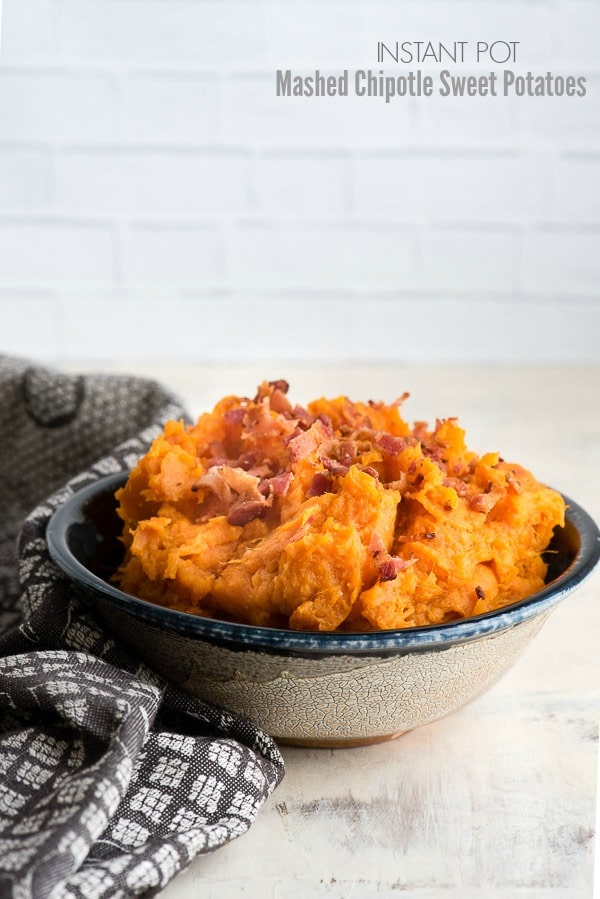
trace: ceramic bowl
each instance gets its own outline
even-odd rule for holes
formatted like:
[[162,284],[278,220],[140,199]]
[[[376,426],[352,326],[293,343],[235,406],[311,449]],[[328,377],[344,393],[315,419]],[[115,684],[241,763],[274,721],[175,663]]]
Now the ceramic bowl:
[[554,535],[547,586],[530,598],[495,612],[438,626],[367,633],[311,633],[257,627],[208,619],[154,605],[120,591],[109,581],[122,555],[114,491],[125,482],[126,474],[108,476],[79,491],[56,511],[47,528],[47,539],[52,558],[76,585],[83,598],[118,637],[132,646],[151,666],[185,690],[249,718],[279,741],[291,744],[338,747],[365,744],[391,738],[456,711],[487,690],[512,664],[539,630],[553,608],[580,585],[600,558],[600,532],[588,514],[569,498],[566,526]]

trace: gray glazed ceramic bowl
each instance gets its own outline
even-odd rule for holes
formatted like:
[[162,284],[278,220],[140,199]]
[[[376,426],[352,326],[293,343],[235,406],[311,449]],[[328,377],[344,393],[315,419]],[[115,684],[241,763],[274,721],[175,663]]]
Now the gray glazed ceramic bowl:
[[365,744],[393,737],[456,711],[487,690],[510,667],[542,625],[554,607],[583,582],[600,559],[600,532],[588,514],[568,498],[567,524],[554,537],[548,585],[532,597],[496,612],[440,626],[368,633],[308,633],[256,627],[203,618],[154,605],[120,591],[108,581],[121,559],[120,524],[115,511],[114,491],[125,482],[125,474],[111,475],[79,491],[53,515],[46,533],[53,561],[70,577],[97,615],[124,641],[133,646],[148,663],[186,691],[248,717],[282,743],[334,747]]

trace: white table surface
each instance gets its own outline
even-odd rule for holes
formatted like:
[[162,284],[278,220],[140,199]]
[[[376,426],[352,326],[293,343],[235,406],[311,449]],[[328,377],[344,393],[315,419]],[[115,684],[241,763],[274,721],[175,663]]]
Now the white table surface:
[[[162,892],[163,899],[226,899],[240,897],[291,899],[397,896],[429,899],[588,899],[592,895],[599,713],[600,577],[597,572],[580,591],[559,606],[515,667],[483,697],[455,715],[383,744],[348,750],[313,750],[282,747],[287,774],[248,833],[211,855],[200,857]],[[348,393],[353,399],[392,399],[407,389],[412,394],[403,411],[409,420],[457,415],[467,432],[468,445],[479,452],[493,450],[532,469],[537,477],[573,497],[600,521],[600,368],[441,368],[250,366],[175,368],[115,363],[110,369],[156,376],[178,392],[194,415],[209,407],[224,393],[252,394],[259,379],[286,377],[298,402],[323,394]],[[70,369],[90,369],[90,365],[69,365]]]

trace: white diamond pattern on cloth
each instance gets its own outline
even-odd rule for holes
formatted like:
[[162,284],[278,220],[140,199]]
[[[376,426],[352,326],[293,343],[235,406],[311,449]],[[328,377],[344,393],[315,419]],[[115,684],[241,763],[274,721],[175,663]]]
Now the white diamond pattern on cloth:
[[[72,386],[65,377],[0,356],[0,427],[6,427],[8,408],[12,438],[0,448],[0,483],[7,516],[0,526],[0,600],[10,621],[22,615],[19,626],[0,635],[0,899],[97,899],[156,895],[197,853],[210,851],[245,831],[283,775],[283,761],[273,741],[248,722],[190,696],[168,684],[110,636],[79,603],[68,581],[49,559],[44,534],[49,516],[69,495],[106,473],[126,469],[146,450],[167,419],[185,416],[180,406],[155,383],[132,378],[82,377]],[[53,397],[48,412],[44,413],[44,397]],[[22,524],[17,551],[14,543],[18,524]],[[37,507],[21,522],[25,508]],[[62,396],[70,411],[61,408]],[[26,376],[28,393],[21,388]]]

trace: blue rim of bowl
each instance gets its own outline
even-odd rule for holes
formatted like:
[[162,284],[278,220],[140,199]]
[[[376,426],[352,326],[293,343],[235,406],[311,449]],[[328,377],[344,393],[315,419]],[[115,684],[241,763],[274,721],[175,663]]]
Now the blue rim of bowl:
[[123,592],[95,575],[73,556],[66,542],[66,528],[93,497],[104,492],[114,491],[124,484],[129,472],[122,472],[101,478],[79,490],[54,512],[47,526],[46,537],[51,558],[69,578],[89,593],[99,594],[113,606],[149,623],[189,637],[248,649],[323,654],[376,654],[445,646],[465,642],[509,628],[551,609],[582,584],[590,575],[600,559],[600,531],[592,518],[583,508],[563,494],[567,508],[567,521],[573,525],[579,535],[580,545],[572,562],[561,575],[531,597],[493,612],[440,625],[370,632],[319,632],[295,631],[242,624],[198,616],[160,606]]

